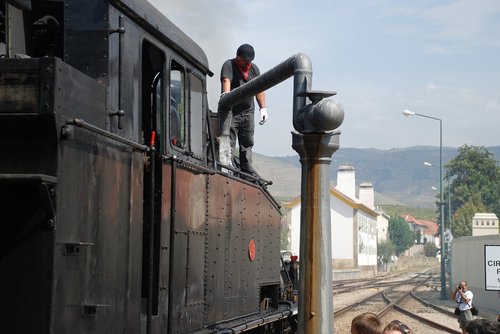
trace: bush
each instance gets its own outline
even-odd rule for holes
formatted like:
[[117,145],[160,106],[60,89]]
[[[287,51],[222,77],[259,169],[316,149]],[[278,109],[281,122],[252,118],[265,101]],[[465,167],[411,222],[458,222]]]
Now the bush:
[[435,257],[437,256],[438,248],[433,242],[426,242],[424,246],[424,252],[427,257]]

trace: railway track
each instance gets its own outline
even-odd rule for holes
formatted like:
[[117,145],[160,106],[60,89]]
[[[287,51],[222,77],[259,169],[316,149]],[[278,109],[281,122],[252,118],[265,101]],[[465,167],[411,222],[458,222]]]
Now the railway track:
[[384,325],[396,319],[406,324],[416,333],[461,333],[455,315],[448,309],[435,305],[428,301],[418,297],[416,292],[430,290],[438,279],[436,269],[403,277],[382,279],[376,279],[372,281],[360,280],[357,291],[355,281],[349,282],[349,288],[345,285],[334,287],[334,322],[336,334],[350,333],[350,324],[353,318],[359,314],[366,312],[372,312],[378,315]]
[[348,292],[355,291],[361,288],[377,288],[385,286],[390,286],[396,282],[402,281],[400,274],[386,274],[386,275],[368,278],[355,279],[338,281],[334,281],[333,286],[333,291],[334,295]]

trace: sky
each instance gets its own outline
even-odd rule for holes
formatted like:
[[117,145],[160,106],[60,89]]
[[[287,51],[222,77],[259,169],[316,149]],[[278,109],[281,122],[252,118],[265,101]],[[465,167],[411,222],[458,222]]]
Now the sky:
[[[500,0],[314,0],[310,1],[286,0],[150,0],[159,10],[204,49],[214,76],[208,79],[208,95],[210,108],[215,112],[220,92],[220,69],[223,62],[234,57],[239,44],[250,43],[256,51],[255,61],[263,74],[297,53],[304,53],[311,59],[313,71],[312,89],[338,92],[332,99],[344,107],[344,121],[340,127],[340,147],[390,149],[424,145],[439,146],[440,136],[439,121],[423,117],[402,115],[405,109],[442,120],[442,139],[444,147],[459,147],[463,145],[500,146]],[[265,92],[270,119],[263,125],[256,124],[254,152],[270,156],[286,156],[298,154],[291,148],[293,77]]]

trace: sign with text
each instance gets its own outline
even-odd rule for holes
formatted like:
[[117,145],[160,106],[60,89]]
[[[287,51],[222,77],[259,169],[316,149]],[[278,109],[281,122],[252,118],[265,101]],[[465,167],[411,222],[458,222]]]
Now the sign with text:
[[500,245],[484,245],[485,263],[485,290],[500,290]]

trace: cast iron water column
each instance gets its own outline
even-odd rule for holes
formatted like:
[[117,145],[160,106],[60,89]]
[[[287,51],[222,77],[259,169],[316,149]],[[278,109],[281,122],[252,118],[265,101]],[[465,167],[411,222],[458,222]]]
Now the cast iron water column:
[[[224,95],[220,99],[218,107],[219,122],[221,129],[220,139],[228,135],[231,118],[231,107],[236,104],[280,83],[290,77],[294,76],[293,107],[293,126],[296,131],[292,132],[292,147],[299,153],[302,166],[301,195],[301,233],[299,258],[301,262],[299,286],[299,315],[298,334],[334,334],[333,317],[331,229],[329,185],[329,168],[332,156],[339,146],[340,131],[336,130],[343,123],[344,115],[342,107],[334,101],[324,98],[337,94],[333,92],[311,91],[312,66],[309,58],[304,54],[298,53],[256,78]],[[307,97],[313,103],[307,104]]]
[[292,132],[293,140],[292,146],[299,154],[302,167],[301,194],[300,262],[299,299],[299,307],[298,312],[299,318],[298,333],[334,333],[333,316],[332,271],[331,223],[330,208],[330,166],[332,154],[339,148],[340,131],[335,131],[342,123],[344,114],[341,106],[330,100],[321,100],[330,93],[310,92],[306,94],[312,102],[299,110],[297,122],[293,122],[297,132]]

